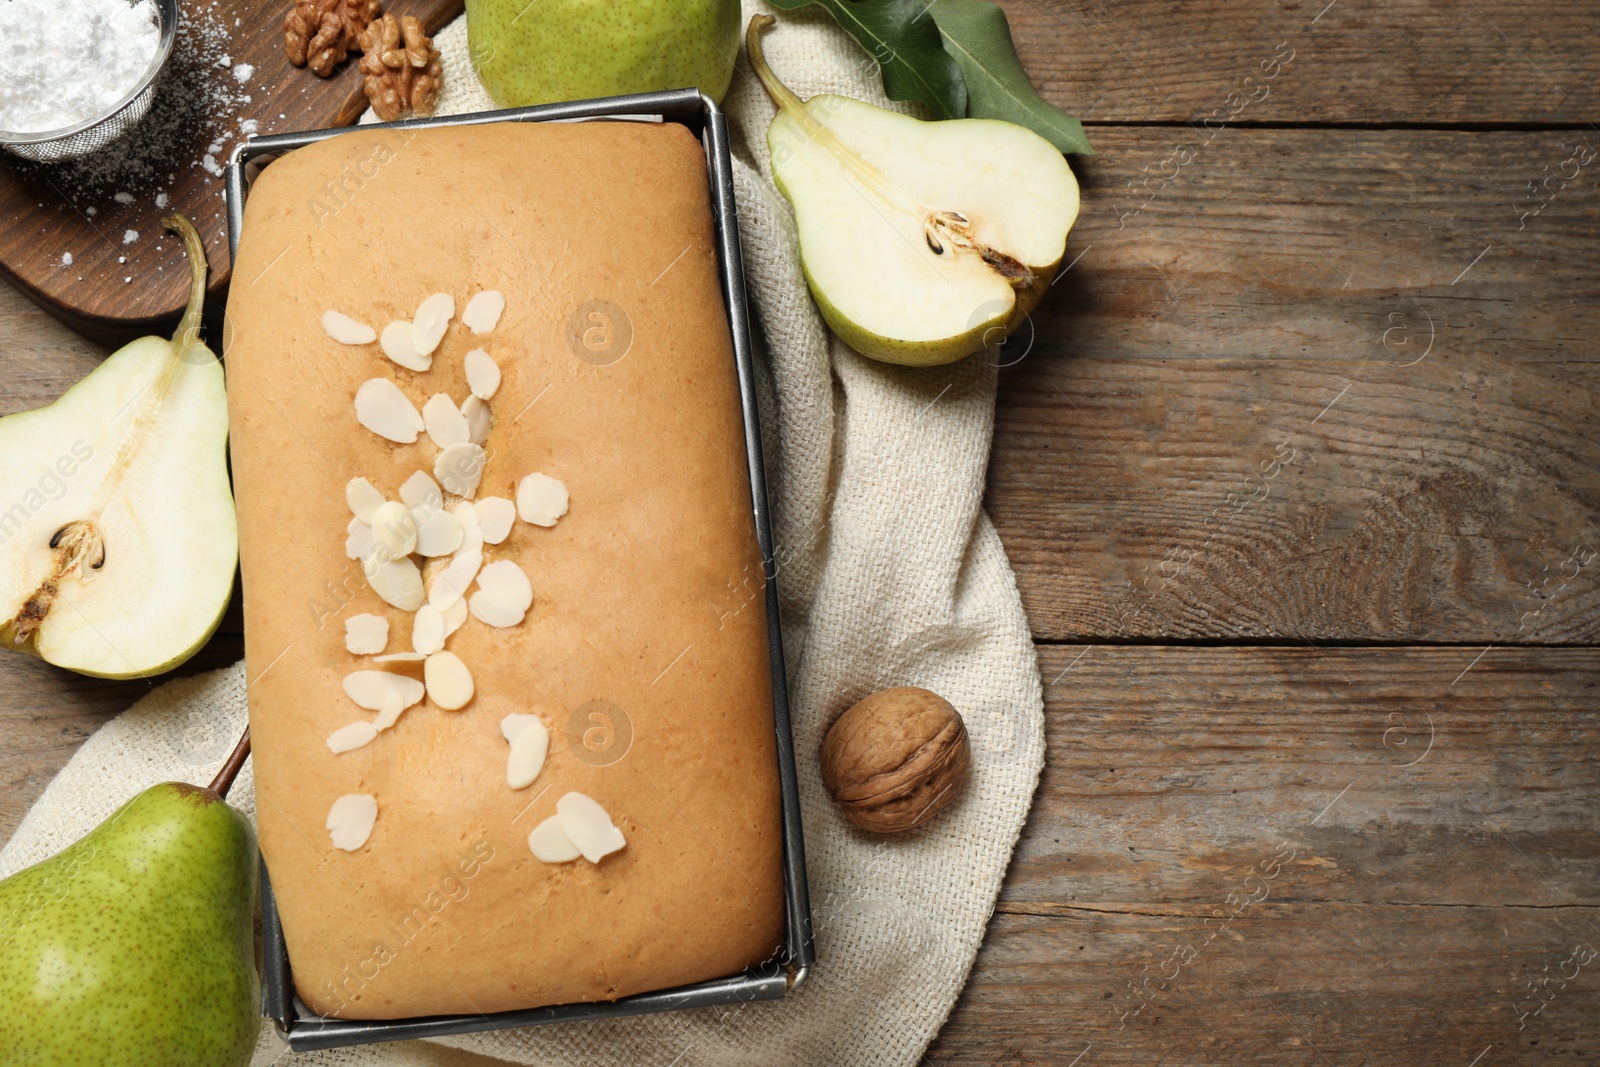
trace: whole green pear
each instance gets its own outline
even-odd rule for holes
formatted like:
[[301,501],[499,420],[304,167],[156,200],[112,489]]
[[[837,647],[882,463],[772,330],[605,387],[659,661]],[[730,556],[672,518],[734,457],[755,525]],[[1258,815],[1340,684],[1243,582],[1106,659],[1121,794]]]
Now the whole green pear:
[[740,40],[740,0],[466,0],[469,53],[485,89],[499,107],[516,107],[598,97],[695,87],[720,103],[730,83]]
[[254,836],[246,819],[211,789],[165,782],[136,796],[80,841],[53,857],[0,882],[0,1060],[9,1067],[235,1067],[249,1062],[259,1030],[259,981],[255,965],[253,925],[257,864]]

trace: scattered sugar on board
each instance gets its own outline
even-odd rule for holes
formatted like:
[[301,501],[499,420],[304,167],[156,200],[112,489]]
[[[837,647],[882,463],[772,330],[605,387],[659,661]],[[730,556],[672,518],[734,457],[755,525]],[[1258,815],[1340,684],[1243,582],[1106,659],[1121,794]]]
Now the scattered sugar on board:
[[[91,155],[52,165],[9,159],[6,165],[52,183],[70,203],[92,216],[99,205],[126,204],[150,198],[160,186],[177,181],[177,171],[198,172],[201,187],[216,187],[233,140],[240,137],[239,109],[251,99],[229,67],[235,67],[228,51],[233,45],[232,17],[220,17],[213,2],[197,9],[186,7],[178,26],[172,51],[146,117],[123,137]],[[20,5],[49,4],[55,18],[79,5],[102,4],[107,0],[0,0],[0,13]]]
[[5,86],[0,95],[0,127],[13,132],[43,132],[65,128],[105,115],[136,86],[150,68],[158,50],[160,36],[154,0],[25,0],[0,2],[0,68],[5,71]]

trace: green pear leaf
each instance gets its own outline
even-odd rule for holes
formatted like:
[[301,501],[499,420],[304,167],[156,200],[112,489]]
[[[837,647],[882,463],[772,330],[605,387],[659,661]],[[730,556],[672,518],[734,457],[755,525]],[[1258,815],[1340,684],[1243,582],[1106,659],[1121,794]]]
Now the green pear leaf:
[[1033,86],[1015,52],[1006,15],[1001,8],[987,0],[935,0],[929,10],[943,38],[943,44],[959,66],[967,88],[969,117],[1005,120],[1023,126],[1043,136],[1064,153],[1094,154],[1080,121],[1043,99]]
[[884,89],[891,101],[920,101],[937,119],[963,118],[967,113],[967,93],[958,63],[946,50],[937,27],[927,16],[924,0],[771,0],[772,5],[781,10],[795,10],[818,2],[828,9],[838,23],[874,57],[880,66]]

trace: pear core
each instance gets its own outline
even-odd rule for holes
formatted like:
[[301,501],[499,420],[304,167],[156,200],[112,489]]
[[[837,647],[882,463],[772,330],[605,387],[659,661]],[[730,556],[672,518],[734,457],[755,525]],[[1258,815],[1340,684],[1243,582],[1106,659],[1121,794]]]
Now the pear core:
[[794,208],[803,268],[820,311],[837,334],[861,354],[895,363],[926,365],[952,362],[1000,342],[1038,304],[1062,258],[1079,203],[1077,180],[1059,150],[1031,131],[1004,121],[976,119],[926,122],[842,96],[820,95],[804,101],[778,79],[764,58],[759,35],[775,20],[760,14],[750,21],[746,44],[752,65],[778,110],[767,135],[773,182]]

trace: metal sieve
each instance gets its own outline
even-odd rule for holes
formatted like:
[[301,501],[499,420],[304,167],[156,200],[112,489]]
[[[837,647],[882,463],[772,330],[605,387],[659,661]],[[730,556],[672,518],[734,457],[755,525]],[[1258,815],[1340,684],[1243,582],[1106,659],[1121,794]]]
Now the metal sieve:
[[157,51],[148,70],[130,92],[103,114],[68,127],[50,131],[19,133],[0,130],[0,145],[18,156],[40,162],[55,162],[84,155],[100,149],[123,136],[145,116],[149,109],[157,83],[172,50],[178,22],[177,0],[155,0],[158,18],[159,36]]

